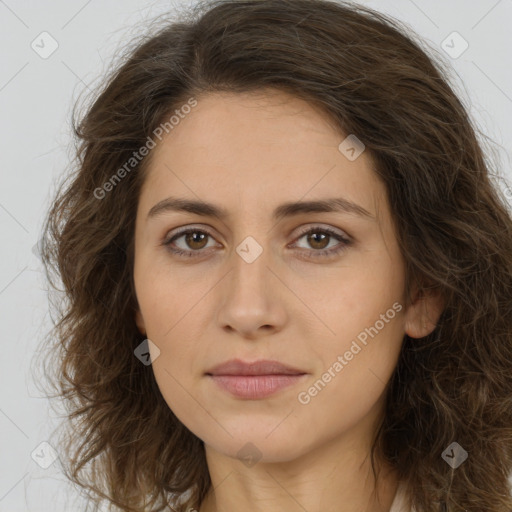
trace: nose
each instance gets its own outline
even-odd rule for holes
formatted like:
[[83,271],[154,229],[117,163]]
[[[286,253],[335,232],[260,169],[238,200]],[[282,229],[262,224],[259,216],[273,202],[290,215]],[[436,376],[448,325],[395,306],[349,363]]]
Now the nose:
[[[285,294],[286,288],[273,263],[270,250],[264,250],[253,259],[255,253],[250,254],[255,248],[241,244],[237,251],[233,251],[231,256],[230,267],[218,291],[220,298],[217,316],[218,323],[224,331],[235,332],[247,339],[257,339],[263,336],[280,331],[286,323],[287,317],[285,305]],[[249,256],[242,250],[249,247]]]

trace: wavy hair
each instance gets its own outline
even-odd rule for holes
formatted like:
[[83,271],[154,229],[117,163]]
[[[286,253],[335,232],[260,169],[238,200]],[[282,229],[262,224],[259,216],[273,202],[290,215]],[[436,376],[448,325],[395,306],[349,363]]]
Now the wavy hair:
[[[162,19],[140,38],[134,38],[79,120],[73,119],[76,150],[72,172],[61,182],[45,220],[42,253],[47,278],[54,290],[62,286],[61,299],[52,304],[58,312],[44,345],[48,352],[45,371],[56,397],[67,406],[60,439],[66,454],[66,476],[87,491],[94,505],[102,501],[128,512],[199,509],[211,483],[202,442],[177,419],[161,395],[150,366],[143,365],[133,353],[145,338],[137,329],[134,316],[137,304],[133,280],[134,228],[139,192],[151,160],[151,152],[127,170],[126,163],[188,99],[219,91],[239,93],[267,89],[284,91],[321,108],[344,134],[355,134],[364,144],[385,187],[403,258],[408,290],[415,284],[422,294],[434,288],[442,294],[445,306],[434,332],[421,339],[404,338],[399,360],[388,386],[385,416],[377,432],[371,451],[372,468],[377,454],[394,466],[406,484],[408,499],[418,512],[473,510],[492,512],[509,512],[512,508],[508,478],[512,469],[512,219],[507,201],[494,179],[479,131],[449,83],[449,66],[401,22],[362,6],[327,0],[217,0],[198,3],[176,19]],[[455,441],[469,453],[467,460],[455,470],[442,459],[443,451]]]

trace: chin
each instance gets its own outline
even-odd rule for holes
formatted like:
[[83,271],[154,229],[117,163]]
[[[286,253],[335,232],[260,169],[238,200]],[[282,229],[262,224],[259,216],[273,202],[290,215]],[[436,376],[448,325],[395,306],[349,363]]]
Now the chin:
[[300,437],[298,433],[292,431],[284,426],[283,417],[278,420],[268,421],[243,422],[235,424],[223,423],[226,429],[232,436],[227,435],[212,437],[211,434],[200,438],[210,447],[228,457],[239,459],[249,467],[257,462],[272,463],[286,462],[297,458],[306,451],[306,444],[304,439]]

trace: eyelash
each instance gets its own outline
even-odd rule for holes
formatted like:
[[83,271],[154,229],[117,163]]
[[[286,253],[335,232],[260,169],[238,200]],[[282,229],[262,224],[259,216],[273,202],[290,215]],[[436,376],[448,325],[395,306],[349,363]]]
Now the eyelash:
[[[342,243],[336,248],[316,250],[312,249],[311,251],[314,255],[314,258],[326,256],[330,257],[339,254],[351,245],[352,241],[329,228],[321,228],[316,226],[301,233],[296,240],[298,240],[307,235],[313,233],[322,233],[326,234]],[[214,238],[212,234],[205,230],[196,228],[189,228],[175,234],[169,239],[163,242],[163,245],[171,252],[179,256],[188,257],[194,257],[198,254],[206,251],[200,250],[192,251],[188,251],[171,247],[171,243],[184,235],[192,233],[203,233],[212,238]]]

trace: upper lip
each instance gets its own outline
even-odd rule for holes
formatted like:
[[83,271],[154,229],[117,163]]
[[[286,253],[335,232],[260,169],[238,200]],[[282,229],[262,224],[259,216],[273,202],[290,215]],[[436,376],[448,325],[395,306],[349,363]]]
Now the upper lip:
[[247,375],[251,376],[258,375],[269,375],[273,374],[282,375],[298,375],[306,373],[306,372],[273,360],[260,360],[252,362],[246,362],[239,359],[233,359],[216,366],[206,372],[207,375]]

